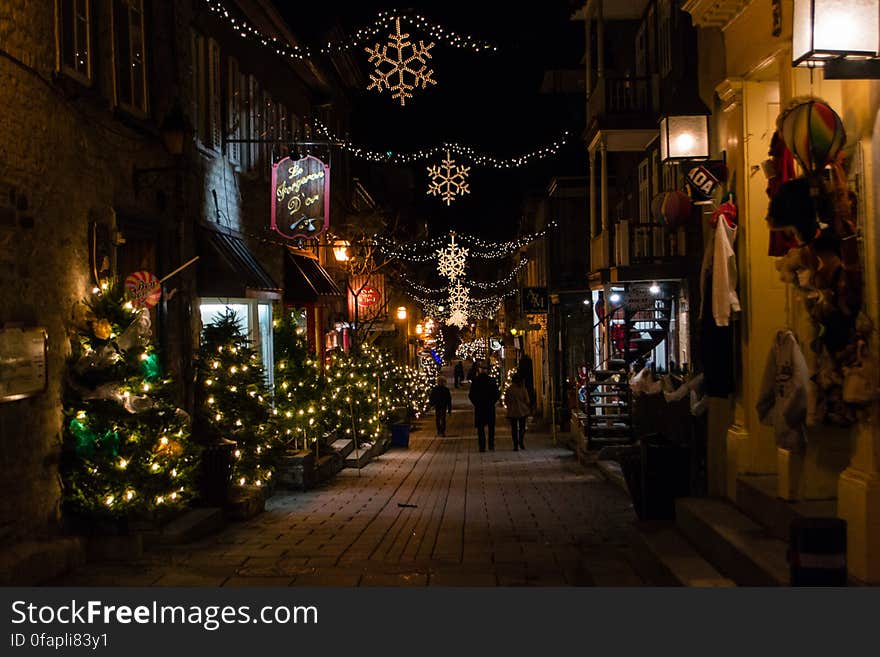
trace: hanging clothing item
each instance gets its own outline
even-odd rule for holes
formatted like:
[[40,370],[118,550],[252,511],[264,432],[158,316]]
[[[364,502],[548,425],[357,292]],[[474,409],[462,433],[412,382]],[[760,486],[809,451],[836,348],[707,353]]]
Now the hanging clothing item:
[[795,336],[790,330],[777,332],[767,359],[763,378],[756,407],[761,422],[774,427],[777,446],[787,449],[803,449],[806,443],[805,427],[807,418],[808,403],[808,371],[805,359]]
[[[793,155],[781,138],[778,132],[775,132],[772,138],[769,152],[770,158],[765,164],[764,168],[768,179],[768,183],[766,191],[769,199],[773,199],[783,184],[796,176],[796,172]],[[797,240],[784,231],[771,229],[769,243],[769,255],[773,257],[785,256],[789,250],[798,246]]]
[[[740,304],[736,290],[737,276],[735,253],[732,246],[736,238],[737,231],[735,206],[729,202],[722,205],[713,216],[714,224],[714,235],[707,245],[704,254],[701,270],[701,297],[705,299],[708,287],[711,294],[712,304],[712,315],[718,327],[728,327],[731,314],[740,311]],[[705,281],[711,271],[711,286],[707,286]]]

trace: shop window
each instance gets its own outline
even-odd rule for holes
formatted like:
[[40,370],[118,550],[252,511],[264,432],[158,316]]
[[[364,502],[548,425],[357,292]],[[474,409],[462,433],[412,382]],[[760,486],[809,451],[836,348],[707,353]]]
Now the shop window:
[[272,304],[252,299],[230,299],[202,298],[199,308],[202,326],[208,325],[217,317],[222,315],[229,310],[234,312],[243,332],[250,341],[250,345],[260,356],[264,369],[267,386],[272,391],[274,384],[274,354]]
[[114,72],[116,104],[133,113],[145,116],[148,112],[148,103],[146,49],[143,0],[112,0],[112,10]]
[[91,25],[91,0],[56,0],[57,69],[65,74],[86,84],[91,84],[92,78]]

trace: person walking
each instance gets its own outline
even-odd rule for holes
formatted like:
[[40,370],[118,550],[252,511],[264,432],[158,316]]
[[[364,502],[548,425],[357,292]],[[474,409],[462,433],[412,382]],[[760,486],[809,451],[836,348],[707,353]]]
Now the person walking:
[[473,361],[468,373],[467,378],[470,383],[473,383],[477,376],[478,372],[477,361]]
[[462,360],[458,360],[454,368],[454,386],[457,390],[459,388],[464,379],[464,366]]
[[494,452],[495,424],[495,405],[499,399],[500,395],[497,384],[493,378],[489,376],[487,363],[481,362],[478,367],[478,372],[471,384],[469,392],[469,399],[474,407],[474,422],[478,435],[478,445],[480,453],[486,451],[488,432],[488,449]]
[[431,391],[429,398],[429,405],[433,406],[435,410],[435,414],[436,436],[445,437],[446,423],[446,415],[452,413],[452,398],[451,393],[446,385],[446,379],[443,376],[437,377],[436,384]]
[[523,384],[523,378],[518,374],[514,374],[504,396],[504,403],[506,407],[506,416],[510,424],[513,441],[514,451],[524,448],[524,435],[526,423],[526,419],[529,414],[531,406],[528,392]]

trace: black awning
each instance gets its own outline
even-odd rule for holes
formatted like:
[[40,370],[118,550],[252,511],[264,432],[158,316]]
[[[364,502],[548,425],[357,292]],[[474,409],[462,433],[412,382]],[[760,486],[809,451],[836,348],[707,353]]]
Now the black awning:
[[200,258],[198,265],[198,287],[199,295],[205,297],[244,297],[274,299],[280,299],[281,289],[260,264],[242,239],[233,235],[202,227],[198,227],[198,247]]
[[342,293],[327,271],[321,266],[317,259],[287,250],[288,257],[285,266],[285,278],[284,301],[291,303],[312,303],[316,301],[322,296],[342,296]]

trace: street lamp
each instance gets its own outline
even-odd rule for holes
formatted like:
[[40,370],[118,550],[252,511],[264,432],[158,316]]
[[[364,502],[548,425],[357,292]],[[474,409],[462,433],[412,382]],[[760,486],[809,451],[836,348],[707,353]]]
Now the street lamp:
[[405,306],[401,306],[397,308],[397,318],[400,320],[406,320],[407,318],[407,310]]
[[418,323],[415,328],[415,331],[416,335],[422,335],[423,331],[423,325],[420,323]]
[[351,243],[346,240],[336,240],[333,245],[333,249],[334,257],[337,262],[346,262],[350,260],[350,257],[348,251]]

